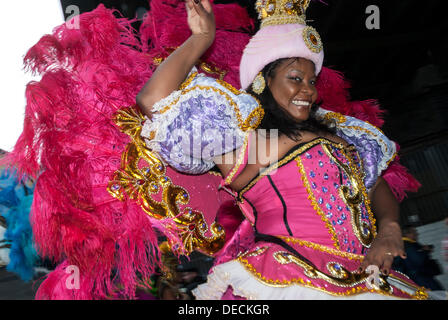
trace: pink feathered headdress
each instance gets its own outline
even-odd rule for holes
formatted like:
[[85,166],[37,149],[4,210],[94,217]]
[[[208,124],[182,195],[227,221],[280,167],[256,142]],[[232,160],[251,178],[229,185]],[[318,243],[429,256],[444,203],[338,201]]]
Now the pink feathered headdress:
[[305,18],[305,12],[310,1],[290,0],[258,0],[256,6],[259,16],[262,21],[261,28],[251,39],[244,50],[240,64],[240,78],[241,88],[247,89],[253,81],[258,73],[268,64],[278,59],[283,58],[302,57],[314,62],[316,75],[319,74],[322,67],[324,56],[322,44],[319,35],[313,27],[306,25]]

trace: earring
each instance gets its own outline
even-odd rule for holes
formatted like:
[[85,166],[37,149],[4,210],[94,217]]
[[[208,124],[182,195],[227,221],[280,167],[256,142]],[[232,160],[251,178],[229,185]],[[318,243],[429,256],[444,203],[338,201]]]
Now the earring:
[[265,88],[266,85],[265,80],[261,72],[259,72],[257,76],[255,78],[252,84],[252,90],[257,94],[261,94]]

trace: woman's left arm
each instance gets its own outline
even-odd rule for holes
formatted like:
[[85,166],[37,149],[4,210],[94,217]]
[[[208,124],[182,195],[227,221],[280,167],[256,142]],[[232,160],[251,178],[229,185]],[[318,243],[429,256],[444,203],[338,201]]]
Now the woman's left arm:
[[399,203],[392,192],[387,183],[382,177],[379,177],[376,183],[369,193],[369,197],[374,214],[377,221],[378,232],[376,237],[373,241],[369,250],[361,265],[360,270],[362,272],[370,265],[377,265],[383,274],[388,274],[391,268],[394,258],[398,256],[406,258],[399,219]]

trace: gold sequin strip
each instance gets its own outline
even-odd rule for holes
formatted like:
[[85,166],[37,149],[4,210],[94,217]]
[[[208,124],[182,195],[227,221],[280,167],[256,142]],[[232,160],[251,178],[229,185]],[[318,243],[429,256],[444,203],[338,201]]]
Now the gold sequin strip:
[[239,192],[238,198],[242,201],[242,195],[253,187],[258,181],[271,172],[275,170],[293,159],[299,154],[303,153],[308,149],[314,146],[314,145],[322,143],[322,142],[329,143],[336,145],[343,148],[343,145],[334,143],[324,138],[318,138],[307,143],[279,161],[273,164],[267,168],[258,176],[254,179],[244,188]]
[[[246,119],[243,119],[242,115],[236,102],[225,92],[218,88],[211,86],[207,86],[197,85],[187,88],[198,74],[197,72],[191,74],[178,89],[182,90],[182,94],[161,110],[158,113],[162,114],[170,110],[173,105],[177,104],[181,96],[189,92],[193,91],[197,89],[204,90],[211,90],[217,93],[222,96],[227,100],[229,104],[234,110],[235,114],[238,124],[239,128],[243,131],[247,131],[256,129],[261,122],[264,116],[264,109],[260,106],[260,102],[255,98],[254,98],[258,106],[253,109]],[[241,92],[228,83],[222,80],[215,80],[216,82],[224,87],[236,95],[243,94]]]
[[240,167],[244,160],[247,150],[247,146],[250,134],[246,135],[244,142],[240,150],[240,152],[237,162],[228,175],[225,180],[225,182],[227,185],[231,183],[233,179],[234,176]]
[[[298,277],[287,280],[272,279],[264,276],[246,259],[244,254],[236,259],[255,277],[268,286],[277,287],[286,287],[295,284],[314,289],[335,296],[347,296],[369,292],[374,293],[378,293],[389,296],[392,295],[388,291],[369,289],[366,287],[361,285],[355,286],[343,292],[333,292],[319,286],[314,285],[310,280]],[[319,272],[300,261],[299,266],[307,269],[310,274],[318,278],[323,273]],[[279,257],[280,252],[276,252],[279,260],[286,264],[288,260],[283,259],[289,259],[288,253],[284,252],[285,257]],[[364,277],[364,281],[368,276],[362,274],[356,277]],[[321,279],[327,279],[328,275],[325,276]],[[359,279],[352,276],[354,280]],[[387,283],[385,283],[385,290],[387,287]],[[344,286],[348,287],[351,285],[346,285]],[[299,261],[294,260],[294,263]]]
[[300,246],[304,246],[309,248],[334,255],[351,260],[363,261],[364,257],[365,256],[342,251],[322,245],[312,242],[295,238],[283,236],[278,236],[281,238],[286,242],[289,243],[299,244]]
[[[376,234],[375,219],[373,213],[370,208],[370,202],[363,181],[362,177],[353,161],[352,157],[346,153],[341,149],[340,151],[348,161],[349,165],[342,163],[338,158],[334,156],[330,147],[328,146],[323,146],[323,148],[326,153],[346,174],[350,181],[352,187],[352,191],[346,186],[340,186],[339,191],[341,197],[346,205],[350,208],[352,228],[356,236],[362,245],[369,248]],[[370,224],[370,227],[366,222],[362,220],[362,211],[361,206],[363,202],[368,213]]]
[[340,249],[339,241],[336,233],[334,228],[325,214],[322,210],[315,197],[310,184],[308,180],[306,172],[304,166],[300,157],[297,157],[296,161],[298,167],[301,174],[302,181],[306,189],[308,194],[308,198],[310,201],[314,209],[321,218],[330,234],[333,241],[334,245],[337,249]]
[[[153,218],[160,220],[170,219],[174,221],[175,227],[182,241],[182,245],[171,243],[172,249],[183,254],[188,254],[195,250],[212,255],[224,246],[225,234],[224,229],[215,222],[208,226],[201,212],[186,207],[190,201],[190,195],[186,189],[173,183],[166,173],[166,167],[157,155],[147,148],[143,139],[140,135],[145,118],[135,106],[119,110],[115,116],[114,121],[122,132],[126,133],[131,139],[122,155],[120,169],[115,172],[107,187],[108,192],[114,197],[122,201],[127,198],[137,201],[143,211]],[[161,195],[161,201],[155,201],[154,196]],[[206,236],[206,232],[210,232],[211,236]]]

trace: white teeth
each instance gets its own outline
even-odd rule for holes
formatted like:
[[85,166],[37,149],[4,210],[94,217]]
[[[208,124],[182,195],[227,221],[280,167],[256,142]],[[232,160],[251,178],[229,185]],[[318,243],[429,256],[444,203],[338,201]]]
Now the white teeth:
[[307,101],[298,100],[294,100],[291,102],[295,105],[300,106],[308,106],[311,104]]

